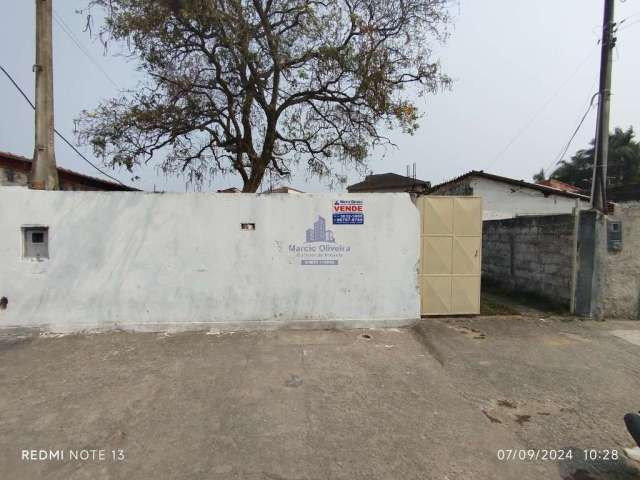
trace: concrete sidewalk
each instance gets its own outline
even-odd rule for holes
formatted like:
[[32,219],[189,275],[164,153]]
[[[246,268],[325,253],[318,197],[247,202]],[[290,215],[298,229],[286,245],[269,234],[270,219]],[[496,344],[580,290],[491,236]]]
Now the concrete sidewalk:
[[[33,336],[1,338],[0,346],[0,468],[2,478],[101,479],[367,479],[631,479],[640,476],[635,464],[625,460],[592,462],[580,461],[582,448],[614,449],[632,445],[622,422],[623,413],[640,408],[640,345],[632,343],[640,327],[637,323],[568,322],[518,317],[424,320],[416,328],[399,330],[287,331],[209,335],[203,333],[171,335],[119,333],[60,337]],[[499,461],[496,455],[500,449],[576,449],[572,461]],[[104,449],[106,460],[21,460],[22,449],[70,450]],[[111,450],[124,454],[124,460],[113,460]]]

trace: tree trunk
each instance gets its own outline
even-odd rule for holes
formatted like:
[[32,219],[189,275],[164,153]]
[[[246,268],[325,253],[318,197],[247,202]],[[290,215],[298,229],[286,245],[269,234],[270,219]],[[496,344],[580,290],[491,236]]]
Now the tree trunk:
[[265,169],[258,165],[254,165],[252,169],[251,174],[246,182],[245,180],[243,187],[242,193],[256,193],[261,184],[262,180],[264,176]]

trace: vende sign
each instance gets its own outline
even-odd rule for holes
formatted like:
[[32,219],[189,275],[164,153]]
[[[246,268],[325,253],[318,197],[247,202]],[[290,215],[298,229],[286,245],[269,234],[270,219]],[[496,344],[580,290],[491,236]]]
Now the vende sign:
[[332,217],[334,225],[357,225],[364,224],[364,205],[362,200],[336,200],[333,204],[333,211]]
[[363,212],[363,205],[359,204],[360,205],[346,205],[338,204],[338,201],[334,206],[334,213],[345,212]]

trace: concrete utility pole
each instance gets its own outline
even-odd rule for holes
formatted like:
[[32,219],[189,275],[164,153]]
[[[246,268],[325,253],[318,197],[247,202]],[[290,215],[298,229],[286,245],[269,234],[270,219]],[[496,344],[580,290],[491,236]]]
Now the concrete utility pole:
[[606,191],[609,130],[609,119],[611,88],[612,54],[616,39],[613,35],[615,26],[614,19],[614,0],[605,0],[601,45],[601,57],[598,112],[593,173],[591,193],[591,207],[606,213],[607,209]]
[[54,148],[53,77],[52,42],[52,0],[35,0],[36,6],[36,62],[34,66],[36,99],[35,106],[35,145],[32,166],[30,189],[55,190],[59,189],[59,183]]

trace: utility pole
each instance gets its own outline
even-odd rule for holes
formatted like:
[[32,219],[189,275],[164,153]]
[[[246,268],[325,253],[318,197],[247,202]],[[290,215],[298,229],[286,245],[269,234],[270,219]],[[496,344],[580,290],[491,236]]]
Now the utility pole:
[[44,190],[55,190],[59,189],[59,183],[54,148],[53,77],[52,42],[52,0],[35,0],[36,6],[36,64],[34,65],[36,102],[35,103],[35,143],[31,174],[30,188]]
[[591,195],[591,207],[606,213],[607,209],[606,189],[607,183],[607,169],[609,134],[609,118],[611,89],[612,53],[616,40],[613,35],[615,26],[614,19],[614,0],[605,0],[601,44],[601,56],[598,111],[597,122]]

